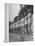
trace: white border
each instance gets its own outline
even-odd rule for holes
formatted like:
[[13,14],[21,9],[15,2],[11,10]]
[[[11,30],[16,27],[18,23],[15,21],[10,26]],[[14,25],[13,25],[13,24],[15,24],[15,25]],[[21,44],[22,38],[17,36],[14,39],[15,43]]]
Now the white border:
[[9,42],[9,4],[7,2],[5,5],[5,42]]

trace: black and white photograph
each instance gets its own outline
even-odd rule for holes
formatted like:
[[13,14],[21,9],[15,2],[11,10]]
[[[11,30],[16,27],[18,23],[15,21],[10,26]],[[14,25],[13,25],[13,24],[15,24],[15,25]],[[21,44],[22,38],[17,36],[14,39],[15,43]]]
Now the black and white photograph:
[[29,41],[33,41],[33,5],[21,4],[8,4],[9,6],[9,42],[20,42]]

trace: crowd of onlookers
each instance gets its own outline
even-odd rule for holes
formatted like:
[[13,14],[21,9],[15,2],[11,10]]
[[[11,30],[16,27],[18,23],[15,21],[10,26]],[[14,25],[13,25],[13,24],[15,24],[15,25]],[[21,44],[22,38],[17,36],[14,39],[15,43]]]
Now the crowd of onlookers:
[[[19,14],[19,16],[17,16],[14,18],[14,22],[16,22],[27,16],[29,13],[33,14],[33,6],[31,5],[26,5],[23,7],[21,7]],[[20,4],[20,6],[21,6],[21,5]]]

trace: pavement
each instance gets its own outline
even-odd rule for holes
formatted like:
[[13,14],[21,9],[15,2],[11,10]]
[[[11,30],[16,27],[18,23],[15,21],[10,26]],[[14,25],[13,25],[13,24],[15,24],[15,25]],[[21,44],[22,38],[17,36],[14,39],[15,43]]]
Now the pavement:
[[33,35],[30,34],[32,33],[28,34],[19,34],[13,33],[9,33],[9,41],[11,42],[22,41],[33,41]]

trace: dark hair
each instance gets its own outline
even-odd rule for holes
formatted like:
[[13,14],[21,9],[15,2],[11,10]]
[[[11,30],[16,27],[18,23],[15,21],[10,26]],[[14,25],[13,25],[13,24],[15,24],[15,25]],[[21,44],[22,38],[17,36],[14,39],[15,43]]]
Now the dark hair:
[[29,12],[33,14],[33,5],[25,5],[25,7],[27,10],[31,10]]

